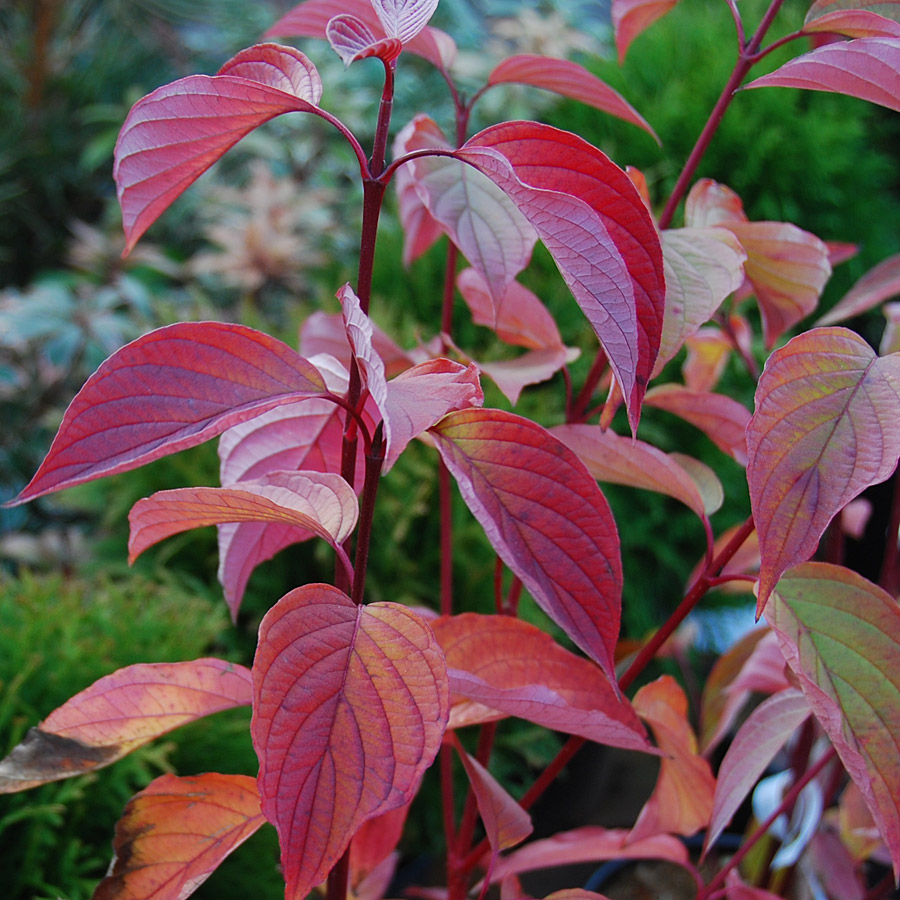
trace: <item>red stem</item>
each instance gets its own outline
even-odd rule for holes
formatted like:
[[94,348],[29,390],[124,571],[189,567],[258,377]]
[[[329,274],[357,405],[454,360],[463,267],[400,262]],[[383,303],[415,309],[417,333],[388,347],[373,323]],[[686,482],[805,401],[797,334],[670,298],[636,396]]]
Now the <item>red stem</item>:
[[441,557],[440,562],[440,606],[441,614],[445,616],[451,615],[453,611],[453,537],[452,514],[452,486],[450,473],[443,461],[439,460],[438,470],[439,482],[440,530]]
[[[900,532],[900,475],[895,474],[894,479],[890,517],[886,537],[886,545],[879,577],[879,585],[890,594],[896,597],[900,588],[900,548],[898,548],[898,532]],[[839,518],[835,523],[840,527]]]
[[371,538],[375,504],[381,472],[384,460],[383,423],[379,422],[373,437],[371,453],[367,454],[364,481],[357,534],[355,565],[354,571],[352,599],[358,605],[362,605]]
[[591,367],[582,387],[574,401],[571,405],[571,409],[567,418],[568,423],[579,423],[586,420],[585,410],[590,402],[593,392],[600,380],[606,368],[608,360],[605,352],[602,347],[598,349]]
[[328,875],[326,889],[326,900],[346,900],[348,894],[349,880],[349,871],[350,847],[348,846],[344,853]]

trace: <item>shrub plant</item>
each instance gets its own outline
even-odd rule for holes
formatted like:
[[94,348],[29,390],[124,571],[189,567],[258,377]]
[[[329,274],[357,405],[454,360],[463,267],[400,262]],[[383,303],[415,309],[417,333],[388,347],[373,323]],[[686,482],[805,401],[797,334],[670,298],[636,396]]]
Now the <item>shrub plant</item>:
[[[894,505],[879,585],[841,566],[843,533],[866,514],[855,497],[892,474],[900,455],[900,367],[893,307],[879,354],[840,321],[889,300],[900,288],[900,256],[881,262],[811,329],[783,342],[815,309],[833,264],[852,253],[785,222],[753,220],[729,186],[695,176],[698,163],[752,67],[776,48],[812,36],[820,45],[747,85],[834,91],[900,110],[900,26],[894,19],[835,0],[818,0],[801,30],[765,45],[782,0],[773,0],[752,33],[732,0],[739,58],[658,216],[641,171],[624,170],[576,134],[528,120],[499,123],[468,137],[470,112],[483,93],[513,82],[557,92],[654,132],[623,97],[574,62],[524,54],[498,62],[483,87],[466,98],[452,80],[453,41],[427,24],[438,0],[308,0],[280,20],[267,36],[324,36],[347,65],[379,59],[385,75],[370,154],[337,116],[320,106],[322,85],[313,62],[292,47],[266,42],[240,52],[214,76],[193,75],[156,90],[133,106],[117,142],[115,172],[129,251],[170,203],[245,134],[282,113],[305,112],[335,127],[355,156],[363,190],[358,278],[337,291],[341,314],[312,313],[302,324],[299,351],[244,325],[186,321],[145,334],[106,359],[69,406],[49,453],[16,502],[129,469],[220,435],[221,487],[181,487],[140,500],[131,511],[130,558],[166,537],[203,525],[218,525],[221,586],[234,616],[253,568],[285,547],[316,536],[334,548],[334,578],[287,592],[262,618],[252,669],[215,658],[131,665],[107,675],[55,710],[0,763],[0,789],[17,791],[104,766],[170,729],[223,709],[249,705],[259,774],[163,775],[130,801],[116,830],[114,861],[94,898],[179,898],[188,896],[231,851],[269,820],[277,830],[287,897],[382,897],[388,889],[405,818],[426,771],[437,761],[446,849],[446,882],[438,896],[524,896],[520,873],[573,861],[660,858],[687,871],[701,899],[777,897],[802,878],[828,896],[887,896],[900,866],[900,626],[897,544],[900,502]],[[690,508],[706,536],[706,552],[674,613],[644,642],[619,644],[623,580],[618,528],[597,480],[657,490]],[[385,476],[414,437],[430,445],[437,468],[441,591],[419,607],[366,595],[374,516]],[[527,811],[586,740],[660,759],[656,786],[630,829],[584,827],[523,845],[533,828]],[[369,318],[379,216],[389,185],[396,185],[407,262],[448,236],[441,319],[417,348],[403,350]],[[752,584],[765,623],[719,659],[704,688],[696,734],[684,689],[668,674],[646,682],[648,663],[681,647],[678,626],[713,587]],[[722,501],[722,486],[711,466],[636,437],[644,405],[680,416],[746,469],[752,517],[716,535],[710,518]],[[543,303],[518,280],[540,238],[600,343],[578,384],[570,372],[574,356]],[[491,749],[505,716],[570,734],[560,753],[516,801],[490,771]],[[406,52],[422,56],[444,77],[457,111],[453,135],[422,114],[399,130],[388,153],[394,82]],[[452,521],[453,481],[494,553],[494,614],[472,612],[453,591],[453,567],[468,564]],[[515,405],[523,388],[559,374],[563,402],[539,422],[484,403],[484,375]],[[475,361],[455,343],[453,311],[458,291],[474,320],[521,354]],[[672,4],[617,0],[612,9],[619,51]],[[731,359],[756,383],[753,413],[716,387]],[[752,791],[754,820],[736,848],[721,835]],[[525,591],[561,632],[559,638],[518,616]],[[871,889],[864,880],[870,859],[888,868]],[[727,735],[729,744],[715,771],[710,761]],[[768,695],[746,715],[744,705],[759,692]],[[685,841],[702,832],[697,855]]]

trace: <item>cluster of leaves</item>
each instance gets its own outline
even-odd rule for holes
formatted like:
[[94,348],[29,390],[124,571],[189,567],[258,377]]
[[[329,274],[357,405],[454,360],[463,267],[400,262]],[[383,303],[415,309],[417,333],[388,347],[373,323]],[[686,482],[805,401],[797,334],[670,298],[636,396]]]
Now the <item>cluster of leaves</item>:
[[[499,62],[469,100],[452,81],[453,40],[428,24],[438,0],[308,0],[280,20],[266,36],[325,37],[347,66],[374,57],[386,76],[370,155],[343,121],[323,107],[320,75],[308,56],[289,46],[265,42],[240,52],[212,76],[192,75],[158,89],[133,106],[117,142],[115,172],[129,252],[174,199],[247,133],[278,115],[301,111],[335,127],[355,156],[363,191],[358,281],[337,290],[340,314],[312,313],[301,328],[299,351],[243,324],[180,323],[149,332],[107,358],[72,401],[45,460],[16,502],[125,471],[218,436],[222,486],[157,491],[131,510],[130,559],[168,536],[216,524],[225,601],[236,618],[252,570],[284,548],[317,537],[334,550],[333,583],[303,584],[276,601],[262,620],[252,669],[214,658],[127,666],[100,679],[55,710],[0,762],[0,791],[15,792],[111,764],[163,733],[221,710],[249,705],[259,774],[163,775],[130,801],[116,831],[114,862],[94,898],[182,898],[267,820],[278,832],[287,898],[297,900],[324,883],[328,900],[386,895],[407,811],[426,772],[440,756],[448,900],[500,883],[505,897],[525,897],[519,874],[563,862],[660,858],[686,869],[702,897],[771,899],[786,868],[822,883],[829,896],[863,896],[862,863],[873,858],[900,868],[900,624],[896,508],[880,587],[838,564],[839,539],[821,562],[809,562],[829,527],[838,529],[862,490],[891,476],[900,457],[900,355],[892,323],[877,354],[858,334],[834,324],[880,304],[900,292],[900,256],[890,257],[865,276],[814,328],[780,344],[816,308],[833,266],[852,252],[786,222],[753,220],[730,187],[694,173],[722,115],[753,66],[776,46],[805,36],[838,36],[748,85],[837,91],[900,111],[900,24],[890,16],[819,0],[799,32],[762,47],[781,0],[774,0],[749,39],[736,4],[728,3],[738,33],[739,57],[715,109],[658,217],[642,172],[622,169],[581,137],[538,122],[501,122],[467,138],[470,113],[484,92],[513,83],[554,91],[656,134],[623,97],[574,62],[523,53]],[[675,613],[638,648],[620,645],[623,574],[618,526],[597,481],[648,489],[673,497],[696,515],[706,536],[706,554]],[[379,485],[414,438],[437,454],[442,561],[438,610],[367,597],[366,580]],[[585,740],[661,758],[656,786],[630,829],[582,828],[515,849],[533,830],[527,809]],[[441,321],[433,339],[403,350],[369,318],[378,219],[389,184],[396,186],[406,262],[448,237]],[[720,659],[704,692],[697,738],[683,688],[669,675],[627,692],[711,587],[755,583],[757,611],[768,623]],[[712,467],[636,437],[645,405],[674,414],[706,434],[723,454],[745,468],[753,517],[716,536],[711,520],[724,494]],[[499,721],[513,716],[571,736],[562,751],[517,802],[487,768]],[[541,240],[600,344],[584,383],[575,391],[569,366],[576,358],[542,301],[517,280]],[[495,615],[465,612],[453,595],[452,481],[496,554]],[[451,139],[425,114],[399,130],[387,160],[395,74],[403,52],[421,55],[445,78],[456,108],[457,132]],[[483,375],[515,406],[523,389],[558,375],[567,391],[552,428],[484,402]],[[519,353],[510,360],[474,359],[453,341],[453,306],[458,291],[473,320]],[[619,52],[674,3],[619,0],[612,9]],[[751,791],[759,822],[733,856],[719,859],[718,839]],[[723,367],[735,356],[757,380],[754,412],[717,389]],[[781,842],[769,865],[739,874],[740,864],[770,831]],[[570,645],[517,616],[525,590]],[[681,839],[700,833],[714,873],[704,877]],[[454,754],[469,785],[460,816],[455,813]],[[773,781],[761,777],[787,744],[790,758]],[[456,732],[478,728],[476,752],[467,752]],[[716,773],[709,755],[737,728]],[[677,380],[652,384],[682,354]],[[736,726],[752,692],[769,695]],[[757,347],[772,351],[759,374]],[[671,227],[684,200],[684,226]]]

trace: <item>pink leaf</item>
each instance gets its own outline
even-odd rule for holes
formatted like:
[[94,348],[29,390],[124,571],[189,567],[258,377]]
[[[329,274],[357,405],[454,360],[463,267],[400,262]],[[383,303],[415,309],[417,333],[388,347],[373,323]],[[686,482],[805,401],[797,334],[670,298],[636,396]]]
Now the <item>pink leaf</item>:
[[661,834],[636,841],[629,841],[628,829],[608,829],[597,826],[586,826],[567,832],[561,832],[550,838],[533,842],[507,856],[499,861],[490,880],[495,883],[510,875],[550,867],[580,863],[593,863],[614,859],[664,859],[680,865],[688,865],[688,853],[682,842],[672,835]]
[[742,880],[738,872],[734,868],[728,872],[726,877],[725,900],[780,900],[779,896],[761,888],[748,886]]
[[263,43],[243,51],[222,67],[216,76],[193,75],[160,88],[137,102],[128,114],[116,144],[114,172],[127,242],[125,252],[130,251],[143,233],[178,196],[229,149],[254,128],[286,112],[317,112],[322,86],[314,65],[301,53],[293,48]]
[[485,531],[496,552],[523,583],[534,599],[590,657],[597,661],[611,680],[615,680],[613,656],[620,623],[622,578],[618,534],[610,509],[592,476],[572,452],[537,424],[504,411],[487,409],[452,412],[429,432],[469,507]]
[[699,228],[719,226],[723,225],[727,227],[736,222],[748,222],[740,197],[730,188],[711,179],[699,179],[690,190],[685,202],[685,225],[690,228]]
[[[304,37],[324,38],[328,22],[336,15],[351,14],[363,21],[377,36],[384,36],[384,30],[370,0],[307,0],[285,14],[266,33],[266,37]],[[403,48],[424,58],[440,69],[447,71],[456,57],[456,47],[449,35],[431,26],[427,26]]]
[[[387,399],[387,386],[384,363],[373,345],[374,330],[368,315],[362,311],[359,299],[349,284],[345,284],[336,294],[341,304],[346,337],[351,350],[351,354],[358,366],[363,388],[368,390],[383,418]],[[390,423],[385,421],[385,434],[387,446],[390,447]]]
[[619,63],[623,62],[631,42],[648,27],[671,10],[679,0],[613,0],[611,10],[612,20]]
[[355,886],[362,882],[393,854],[402,836],[404,826],[409,810],[409,805],[404,805],[367,820],[356,833],[352,840],[350,855],[351,882]]
[[240,482],[236,487],[200,487],[161,491],[135,504],[130,514],[129,562],[133,562],[144,550],[163,539],[193,528],[229,522],[270,522],[298,530],[311,531],[334,546],[342,543],[355,528],[358,512],[357,498],[353,490],[339,475],[313,472],[274,472],[260,480]]
[[52,491],[127,470],[210,439],[222,431],[278,405],[327,392],[321,375],[310,363],[280,341],[243,326],[208,322],[178,324],[157,329],[118,350],[93,374],[69,406],[52,445],[37,473],[15,501],[20,503]]
[[519,83],[551,91],[592,106],[645,130],[659,143],[659,139],[649,124],[620,94],[579,64],[566,60],[531,54],[522,54],[507,58],[493,68],[488,79],[489,86],[505,83]]
[[632,430],[636,432],[641,401],[658,352],[662,328],[665,294],[662,255],[658,235],[649,212],[628,176],[596,148],[572,134],[532,122],[513,122],[489,127],[468,141],[456,155],[483,171],[511,197],[535,227],[603,345],[624,394]]
[[714,809],[704,843],[704,853],[713,845],[778,752],[811,713],[810,705],[799,690],[784,690],[764,700],[743,723],[730,745],[720,766],[715,793]]
[[594,425],[562,425],[551,428],[551,433],[577,454],[593,476],[600,481],[626,485],[660,493],[673,497],[688,507],[705,523],[713,510],[707,509],[702,495],[692,477],[676,459],[653,446],[644,442],[619,435]]
[[786,569],[810,557],[829,522],[845,505],[867,487],[885,480],[895,469],[900,450],[900,356],[877,357],[862,338],[842,327],[818,328],[798,336],[771,356],[756,388],[756,410],[748,427],[748,479],[752,509],[759,536],[761,559],[758,612],[762,610],[776,581]]
[[131,665],[104,677],[74,696],[51,714],[37,727],[30,728],[24,740],[0,763],[0,794],[20,791],[51,781],[67,778],[109,765],[138,747],[182,725],[218,711],[249,704],[251,700],[250,672],[244,667],[216,659],[201,659],[187,662]]
[[[685,342],[687,352],[682,368],[682,374],[686,387],[693,392],[701,392],[712,391],[720,379],[735,349],[734,344],[718,327],[711,326],[702,328],[692,336],[688,337]],[[651,388],[648,395],[657,389]],[[645,403],[650,402],[645,395]]]
[[372,0],[372,5],[387,35],[398,38],[405,44],[411,40],[425,27],[432,16],[438,4],[438,0]]
[[396,38],[377,39],[365,23],[353,15],[338,15],[331,19],[326,26],[326,36],[332,48],[347,66],[360,58],[378,57],[388,64],[398,57],[402,49],[402,43]]
[[517,403],[521,392],[526,386],[547,381],[567,364],[578,358],[580,351],[576,348],[561,348],[530,351],[514,359],[489,362],[479,361],[477,364],[481,371],[493,380],[513,406]]
[[851,41],[825,45],[789,61],[773,72],[751,82],[746,88],[773,86],[800,88],[844,94],[900,111],[900,38],[860,38]]
[[94,892],[92,900],[182,900],[194,892],[230,853],[254,833],[264,822],[254,779],[249,776],[208,773],[203,775],[180,777],[165,773],[130,800],[117,826],[113,845],[115,856],[110,871]]
[[491,856],[486,868],[488,878],[500,851],[514,846],[522,841],[532,833],[533,828],[530,816],[479,762],[464,750],[455,735],[451,735],[451,741],[459,756],[476,799],[478,809],[491,849]]
[[807,21],[802,30],[806,33],[838,34],[853,38],[876,37],[885,37],[896,38],[900,37],[900,23],[868,9],[846,9],[829,12]]
[[900,870],[900,727],[896,714],[900,697],[900,609],[895,598],[857,574],[837,566],[811,562],[795,568],[779,579],[766,612],[788,663],[815,714],[863,796],[892,856],[895,878]]
[[385,409],[385,430],[390,436],[383,471],[388,471],[410,441],[430,428],[451,411],[483,406],[483,395],[477,369],[474,365],[465,366],[443,358],[438,358],[415,365],[388,382]]
[[[528,263],[537,237],[534,229],[514,200],[487,176],[458,160],[441,156],[420,157],[403,168],[416,187],[418,199],[489,286],[495,305],[499,306],[506,288]],[[421,149],[449,149],[450,145],[430,118],[419,116],[399,135],[395,145],[395,156]],[[413,206],[406,207],[406,217],[412,216]],[[403,192],[406,182],[401,181],[398,188]]]
[[449,702],[444,660],[429,626],[409,609],[389,602],[358,606],[338,589],[320,583],[297,588],[281,599],[263,618],[253,670],[254,690],[252,737],[260,761],[259,786],[263,811],[279,832],[288,900],[300,900],[327,875],[364,821],[408,803],[438,750],[447,721]]
[[724,452],[731,456],[742,465],[747,464],[746,438],[745,433],[751,417],[750,413],[742,404],[725,395],[693,390],[671,383],[652,388],[646,395],[645,404],[677,415],[701,430]]
[[707,826],[712,811],[715,780],[707,761],[698,755],[696,738],[687,720],[687,697],[671,676],[662,676],[638,690],[633,701],[635,710],[649,723],[660,749],[665,755],[661,761],[657,783],[651,796],[642,809],[629,837],[629,842],[664,833],[670,833],[688,836]]
[[823,16],[842,11],[866,11],[871,10],[883,17],[889,18],[895,21],[900,21],[900,3],[896,0],[815,0],[806,14],[805,21],[807,25]]
[[859,279],[842,299],[828,312],[818,320],[817,325],[834,324],[856,316],[900,294],[900,254],[896,254],[881,262]]
[[665,314],[659,354],[653,373],[658,374],[666,363],[674,357],[688,338],[695,334],[704,323],[710,320],[725,299],[740,288],[744,278],[743,265],[748,256],[731,232],[722,227],[670,229],[661,234],[667,292]]
[[[462,614],[449,618],[438,619],[433,624],[436,637],[446,657],[452,692],[491,710],[531,721],[551,729],[579,735],[604,744],[645,751],[652,751],[643,727],[627,700],[620,698],[611,683],[596,666],[564,649],[538,628],[523,621],[506,616]],[[459,725],[492,720],[498,716],[482,711],[483,718],[469,716],[470,710],[462,710],[468,717]],[[454,719],[455,706],[450,725],[458,726]]]

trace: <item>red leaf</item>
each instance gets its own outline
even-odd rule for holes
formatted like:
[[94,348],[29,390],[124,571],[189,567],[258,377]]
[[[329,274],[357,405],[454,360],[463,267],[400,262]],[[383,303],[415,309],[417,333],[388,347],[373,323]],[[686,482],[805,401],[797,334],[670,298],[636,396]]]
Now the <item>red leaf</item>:
[[[591,663],[565,650],[537,627],[511,617],[463,614],[436,620],[432,626],[446,658],[452,691],[493,711],[526,719],[551,729],[579,735],[603,744],[652,752],[644,729],[628,701],[619,697],[609,680]],[[452,727],[497,719],[496,713],[455,708],[450,715]],[[455,721],[458,712],[462,712],[464,720]]]
[[701,430],[724,452],[731,456],[742,465],[747,464],[746,437],[745,433],[751,417],[750,413],[742,404],[725,395],[693,390],[671,383],[652,388],[646,395],[645,404],[677,415]]
[[116,827],[114,846],[115,855],[111,870],[97,888],[91,900],[182,900],[194,892],[230,853],[254,833],[264,822],[254,779],[249,776],[208,773],[203,775],[183,777],[167,774],[158,778],[130,800]]
[[253,129],[275,117],[288,112],[317,112],[322,86],[314,65],[298,50],[273,44],[261,44],[241,52],[222,67],[216,76],[193,75],[160,88],[137,102],[128,114],[116,144],[114,172],[127,242],[125,252],[129,252],[143,233],[178,196],[229,149]]
[[366,879],[381,864],[390,857],[400,841],[409,810],[409,805],[404,805],[367,820],[356,833],[352,839],[350,855],[351,885],[356,887]]
[[747,88],[774,86],[801,88],[844,94],[900,111],[900,38],[860,38],[851,41],[825,45],[789,61],[773,72],[750,83]]
[[653,219],[628,176],[597,149],[573,134],[532,122],[513,122],[489,127],[468,141],[457,155],[484,172],[511,197],[536,228],[605,349],[624,394],[632,430],[636,432],[642,398],[659,350],[665,299],[662,253]]
[[720,766],[715,792],[714,808],[704,842],[704,854],[714,845],[759,778],[765,771],[777,753],[811,713],[810,705],[799,690],[784,690],[764,700],[743,723],[730,745]]
[[587,826],[566,832],[561,832],[550,838],[533,842],[507,856],[499,861],[491,877],[494,884],[509,875],[562,865],[595,862],[614,859],[665,859],[680,865],[688,865],[688,853],[682,842],[674,836],[661,834],[633,842],[629,841],[628,829],[608,829],[597,826]]
[[[364,22],[377,35],[382,35],[384,30],[370,0],[307,0],[285,14],[266,33],[265,37],[304,37],[324,38],[328,22],[337,15],[352,14]],[[456,57],[456,47],[449,35],[431,26],[427,26],[404,46],[405,50],[421,56],[440,69],[448,70]]]
[[347,66],[360,58],[378,57],[388,64],[398,57],[402,49],[402,42],[396,38],[383,38],[379,40],[362,20],[352,15],[337,15],[330,20],[326,27],[326,36],[332,48],[340,57]]
[[756,388],[756,410],[748,428],[748,479],[752,509],[759,536],[761,559],[758,612],[762,610],[776,581],[786,569],[810,557],[829,522],[845,505],[867,487],[885,480],[897,466],[900,444],[900,356],[877,357],[862,338],[842,327],[818,328],[798,336],[771,356]]
[[624,437],[594,425],[560,425],[551,429],[551,433],[577,454],[593,476],[600,481],[620,484],[652,491],[673,497],[688,507],[705,523],[714,509],[707,508],[704,498],[695,481],[676,458],[645,442]]
[[31,728],[24,739],[0,764],[0,793],[9,793],[81,774],[111,764],[140,746],[182,725],[218,711],[249,704],[251,699],[250,673],[244,667],[215,659],[200,659],[187,662],[131,665],[104,677],[74,696],[48,716],[40,726]]
[[816,716],[863,796],[891,853],[896,877],[900,868],[900,729],[896,712],[900,698],[900,609],[895,598],[855,573],[834,565],[811,563],[792,569],[777,584],[766,612],[784,654]]
[[254,666],[253,741],[260,763],[259,786],[264,814],[278,828],[288,900],[300,900],[327,875],[361,825],[368,819],[409,802],[441,744],[449,709],[445,663],[429,626],[407,608],[386,602],[357,607],[344,593],[328,585],[316,584],[298,588],[281,599],[263,618]]
[[660,749],[665,755],[661,761],[657,783],[651,796],[641,811],[629,838],[629,843],[666,832],[688,836],[707,826],[712,812],[715,781],[708,762],[698,755],[696,738],[687,720],[687,697],[671,676],[662,676],[638,690],[633,701],[635,710],[650,724]]
[[136,503],[129,515],[131,534],[129,542],[129,562],[133,562],[147,548],[168,537],[194,528],[229,522],[270,522],[298,530],[311,531],[334,546],[342,543],[355,528],[358,512],[357,498],[352,488],[337,474],[312,472],[273,472],[263,479],[243,482],[234,487],[200,487],[161,491]]
[[533,828],[530,816],[481,764],[464,750],[455,735],[451,735],[451,741],[462,763],[473,792],[491,850],[490,862],[485,866],[488,879],[499,852],[514,846],[522,841],[532,833]]
[[204,442],[228,428],[276,406],[327,392],[320,372],[288,346],[264,334],[239,325],[208,322],[175,324],[155,330],[120,349],[100,366],[69,405],[51,448],[34,477],[14,502],[19,503],[56,490],[134,468],[161,457]]
[[429,432],[468,505],[486,533],[494,549],[539,604],[584,652],[598,662],[612,682],[615,678],[613,658],[620,623],[622,575],[618,535],[612,514],[592,475],[569,449],[537,424],[504,411],[487,409],[452,412]]
[[620,94],[579,64],[566,60],[531,54],[522,54],[507,58],[493,68],[488,79],[489,86],[505,83],[524,84],[543,89],[574,99],[610,114],[645,130],[659,143],[659,139],[649,124]]
[[613,0],[611,10],[613,27],[619,62],[623,62],[631,42],[648,27],[671,10],[679,0]]
[[818,320],[817,325],[825,325],[834,324],[856,316],[900,294],[900,254],[896,254],[881,262],[859,279],[842,299],[828,312]]

